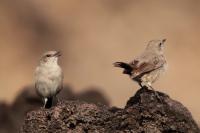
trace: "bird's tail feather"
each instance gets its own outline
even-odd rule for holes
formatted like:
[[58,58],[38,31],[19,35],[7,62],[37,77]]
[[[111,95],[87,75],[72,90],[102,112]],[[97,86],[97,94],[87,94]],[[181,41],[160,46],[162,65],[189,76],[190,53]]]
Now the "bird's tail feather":
[[123,73],[126,74],[131,74],[131,72],[133,69],[129,64],[122,62],[115,62],[114,65],[116,67],[124,68],[124,69]]
[[126,69],[132,69],[130,65],[126,63],[122,62],[115,62],[114,65],[116,67],[120,67]]
[[47,101],[45,103],[45,108],[51,108],[52,106],[53,101],[53,97],[51,97],[47,98]]

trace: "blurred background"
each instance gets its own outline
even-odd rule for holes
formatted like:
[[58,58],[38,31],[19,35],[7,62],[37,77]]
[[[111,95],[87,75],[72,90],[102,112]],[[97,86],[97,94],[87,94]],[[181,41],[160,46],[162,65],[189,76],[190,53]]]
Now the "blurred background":
[[116,61],[129,61],[142,52],[149,40],[166,38],[165,52],[168,62],[168,70],[162,78],[154,84],[154,88],[160,91],[167,93],[170,97],[183,103],[192,113],[196,121],[200,122],[200,70],[198,70],[200,63],[200,35],[200,1],[196,0],[170,0],[166,1],[158,0],[151,1],[147,0],[72,0],[59,1],[51,0],[46,1],[36,0],[0,0],[0,71],[0,100],[5,102],[11,104],[15,101],[17,95],[19,95],[24,87],[34,85],[34,71],[43,52],[50,50],[61,50],[63,54],[60,63],[64,71],[65,78],[64,83],[72,88],[73,92],[77,93],[91,90],[91,87],[97,87],[99,92],[104,94],[107,98],[111,106],[124,107],[127,100],[140,88],[137,84],[131,81],[127,75],[123,75],[121,69],[114,68],[112,63]]

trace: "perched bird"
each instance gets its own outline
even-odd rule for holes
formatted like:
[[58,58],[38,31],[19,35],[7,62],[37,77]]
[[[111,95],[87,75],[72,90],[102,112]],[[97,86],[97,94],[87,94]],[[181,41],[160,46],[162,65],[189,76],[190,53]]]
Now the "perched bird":
[[36,69],[35,72],[35,87],[38,94],[43,98],[44,102],[44,106],[45,108],[49,108],[52,106],[53,98],[54,97],[60,92],[63,86],[63,73],[61,68],[58,64],[58,59],[61,55],[61,52],[57,51],[49,51],[45,53],[44,53],[41,58],[39,64]]
[[167,66],[166,60],[164,56],[164,42],[167,40],[165,39],[161,40],[152,40],[147,44],[146,48],[142,54],[129,63],[119,62],[114,63],[114,66],[117,67],[124,68],[123,74],[128,74],[131,78],[133,80],[137,82],[141,87],[145,86],[154,90],[152,86],[151,86],[159,77],[166,69],[166,64]]

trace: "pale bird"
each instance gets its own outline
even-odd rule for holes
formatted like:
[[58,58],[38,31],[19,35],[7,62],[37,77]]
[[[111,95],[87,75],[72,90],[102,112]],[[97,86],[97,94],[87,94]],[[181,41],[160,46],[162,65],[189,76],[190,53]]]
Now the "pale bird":
[[45,108],[50,108],[52,105],[53,99],[61,90],[63,86],[63,73],[61,68],[58,64],[58,59],[61,55],[62,54],[58,51],[48,51],[43,54],[35,71],[35,87],[37,92],[43,99]]
[[142,54],[137,57],[132,61],[130,63],[118,62],[114,63],[114,66],[117,67],[124,68],[123,74],[124,73],[129,75],[131,79],[135,81],[142,87],[144,86],[149,87],[152,89],[153,89],[152,84],[153,83],[157,80],[162,73],[166,71],[167,62],[164,56],[164,44],[166,40],[167,39],[162,39],[164,40],[152,40],[147,44],[146,48]]

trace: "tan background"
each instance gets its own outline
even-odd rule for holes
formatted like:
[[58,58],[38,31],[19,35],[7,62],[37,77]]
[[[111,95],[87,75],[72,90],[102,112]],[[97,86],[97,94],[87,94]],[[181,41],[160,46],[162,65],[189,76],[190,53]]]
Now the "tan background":
[[33,74],[39,58],[44,51],[56,49],[62,50],[63,55],[60,61],[65,73],[65,83],[71,85],[77,92],[82,91],[89,86],[96,86],[102,88],[102,90],[110,99],[113,105],[123,107],[128,98],[134,94],[138,89],[138,85],[130,80],[128,76],[121,74],[121,70],[113,67],[112,63],[116,61],[128,61],[141,52],[149,40],[167,38],[165,50],[169,65],[167,73],[154,85],[155,88],[168,94],[173,98],[182,102],[185,106],[189,108],[196,120],[200,122],[200,72],[199,68],[200,64],[200,1],[196,0],[156,0],[152,1],[148,0],[56,0],[0,0],[0,70],[0,99],[11,103],[22,87],[33,84]]

